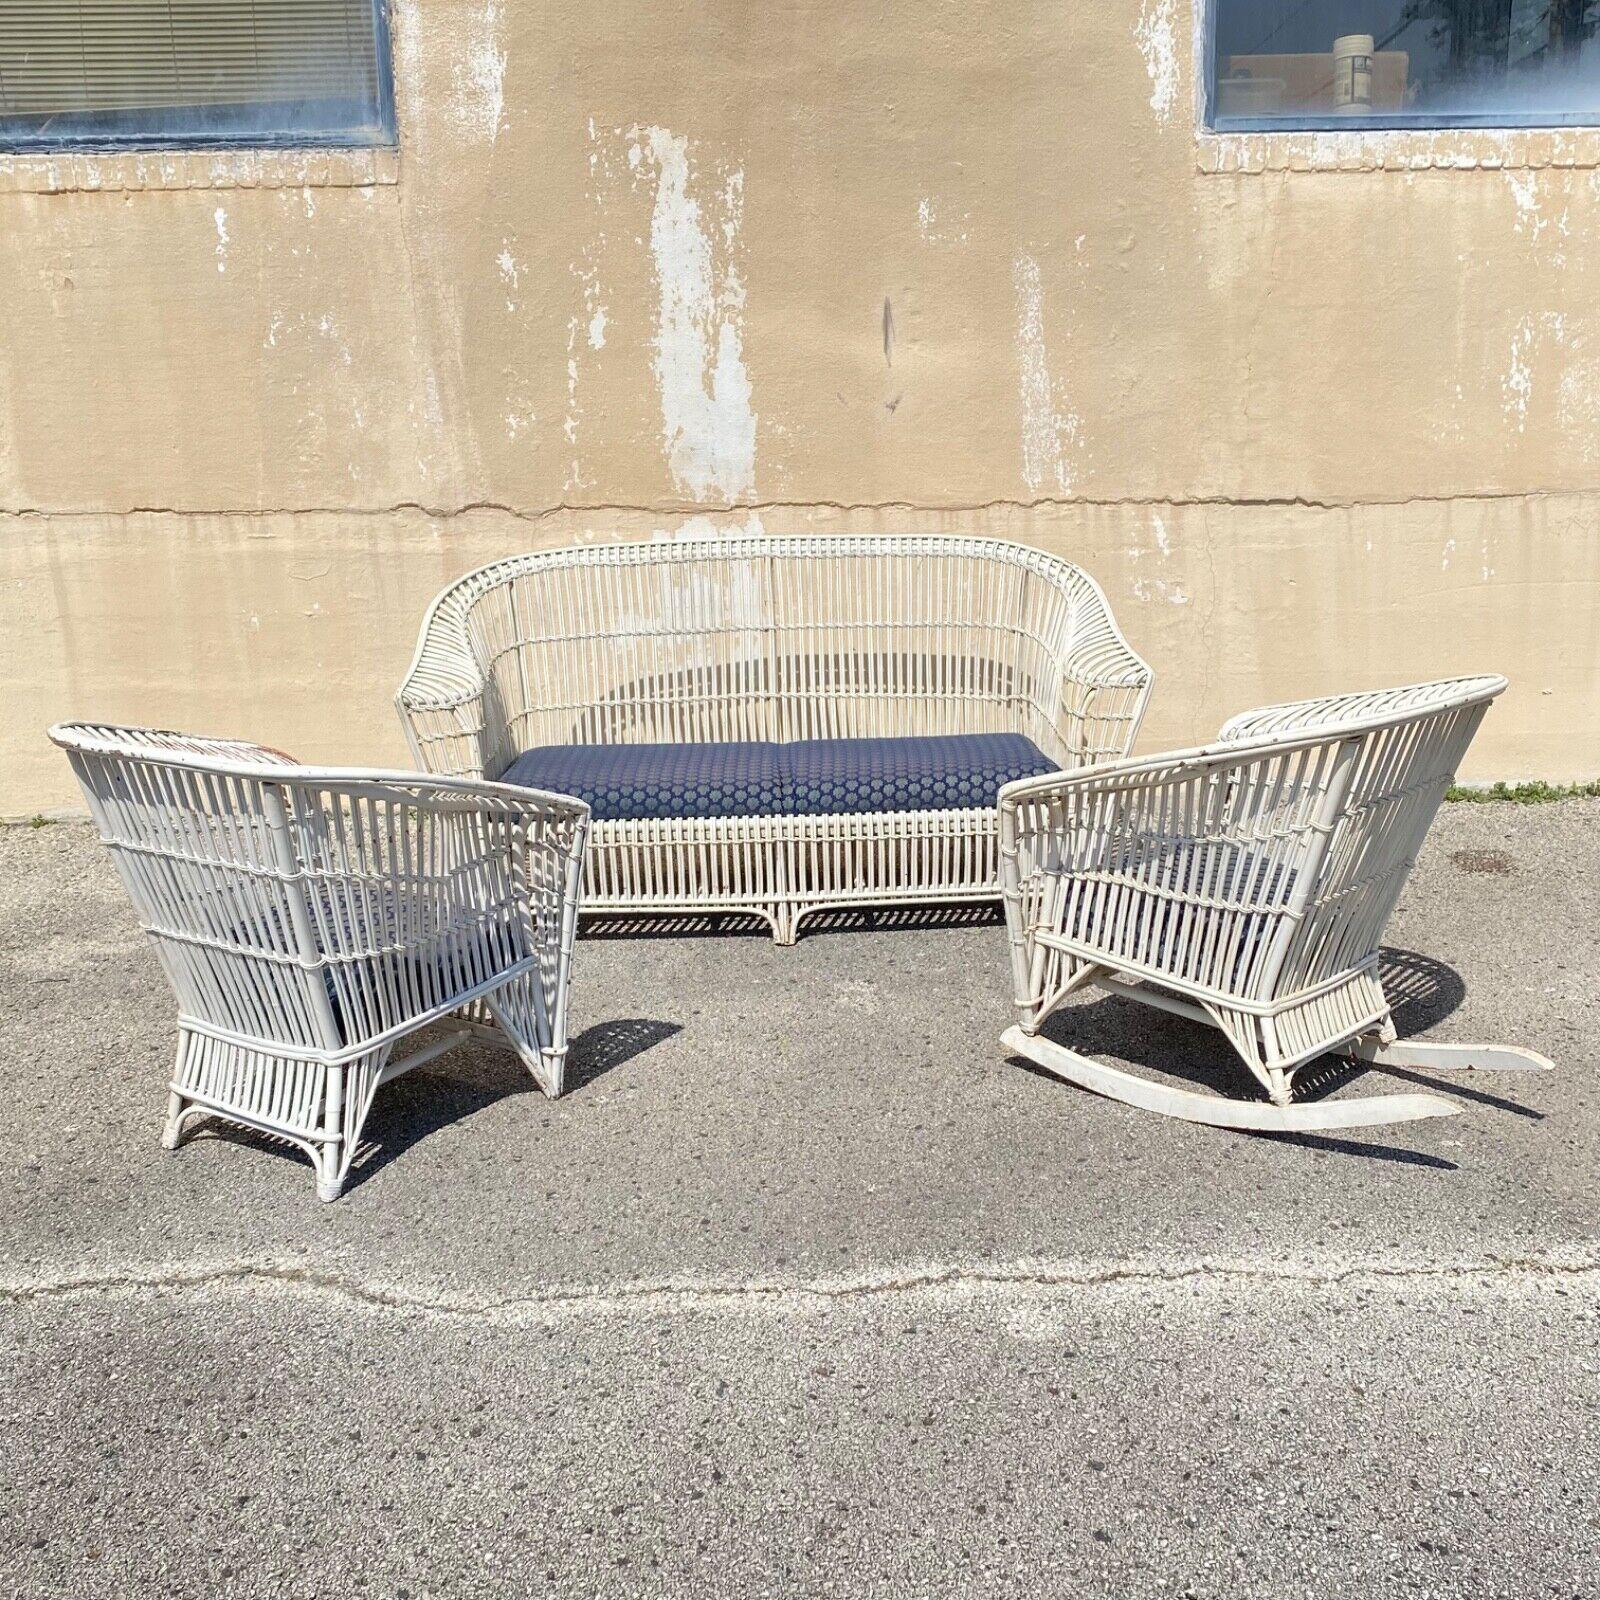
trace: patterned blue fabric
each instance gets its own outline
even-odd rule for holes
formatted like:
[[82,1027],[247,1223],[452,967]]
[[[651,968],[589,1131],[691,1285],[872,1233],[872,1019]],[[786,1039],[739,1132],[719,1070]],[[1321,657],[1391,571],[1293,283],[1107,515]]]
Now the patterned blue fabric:
[[595,820],[627,820],[775,815],[783,809],[777,745],[765,743],[678,744],[542,746],[522,754],[504,773],[499,781],[571,795],[589,802]]
[[995,805],[999,789],[1007,782],[1057,769],[1030,740],[1019,734],[978,734],[924,737],[803,741],[781,747],[788,812],[809,815],[987,808]]
[[747,743],[539,747],[523,754],[503,773],[501,781],[573,795],[588,801],[597,820],[873,813],[886,811],[963,809],[994,806],[1000,787],[1008,781],[1056,769],[1031,741],[1014,733],[899,738],[804,741],[787,744]]

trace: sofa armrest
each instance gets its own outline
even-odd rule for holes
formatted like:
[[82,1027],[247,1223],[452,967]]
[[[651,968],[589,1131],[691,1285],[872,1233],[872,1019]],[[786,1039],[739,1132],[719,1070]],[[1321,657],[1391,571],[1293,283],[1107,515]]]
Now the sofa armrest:
[[492,754],[488,749],[486,707],[487,679],[469,643],[461,619],[440,609],[448,591],[425,614],[413,659],[396,695],[396,704],[414,760],[422,770],[439,775],[482,778],[487,776]]
[[1133,744],[1147,704],[1154,673],[1124,639],[1102,590],[1087,574],[1079,573],[1082,590],[1071,599],[1071,624],[1056,663],[1060,677],[1056,727],[1075,765],[1094,765],[1125,757]]

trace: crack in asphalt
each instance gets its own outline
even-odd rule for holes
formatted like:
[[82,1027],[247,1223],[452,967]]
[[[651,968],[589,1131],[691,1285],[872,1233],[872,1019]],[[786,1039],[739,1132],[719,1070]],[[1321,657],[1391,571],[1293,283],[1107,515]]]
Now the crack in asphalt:
[[1439,1284],[1447,1287],[1516,1289],[1569,1284],[1600,1286],[1600,1256],[1565,1258],[1497,1258],[1431,1263],[1358,1260],[1320,1266],[1233,1261],[1149,1262],[1100,1267],[1038,1264],[915,1267],[876,1275],[814,1280],[676,1281],[554,1286],[516,1297],[474,1298],[372,1283],[327,1269],[267,1261],[222,1262],[207,1266],[66,1275],[0,1283],[0,1306],[171,1293],[201,1294],[218,1289],[266,1290],[336,1300],[363,1309],[454,1321],[535,1322],[575,1316],[696,1314],[710,1312],[769,1311],[797,1315],[846,1303],[912,1297],[939,1300],[1021,1299],[1065,1291],[1170,1287],[1183,1284],[1301,1289]]

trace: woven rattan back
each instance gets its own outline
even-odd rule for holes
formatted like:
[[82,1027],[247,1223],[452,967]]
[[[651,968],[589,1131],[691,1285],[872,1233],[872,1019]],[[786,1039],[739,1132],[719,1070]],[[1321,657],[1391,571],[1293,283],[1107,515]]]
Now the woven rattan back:
[[257,747],[143,730],[77,726],[56,730],[141,922],[152,938],[183,1015],[232,1033],[325,1051],[338,1043],[327,996],[308,966],[318,958],[304,916],[296,914],[292,860],[288,859],[285,788],[271,776],[287,777],[293,770]]
[[453,1005],[524,956],[535,955],[544,967],[557,961],[575,882],[584,808],[567,800],[396,774],[363,774],[303,768],[252,745],[137,729],[71,724],[51,730],[70,760],[142,923],[153,939],[186,1021],[224,1036],[324,1054],[347,1053],[423,1014]]
[[521,750],[547,744],[770,740],[1019,730],[1067,766],[1123,751],[1144,705],[1150,675],[1135,658],[1119,683],[1089,685],[1084,666],[1131,660],[1098,587],[1079,569],[1040,552],[1001,541],[933,537],[737,538],[570,549],[514,558],[467,576],[436,600],[399,702],[418,755],[429,770],[498,774]]
[[1276,985],[1280,994],[1313,986],[1376,956],[1387,919],[1393,912],[1430,827],[1490,703],[1506,687],[1503,677],[1481,676],[1311,701],[1245,714],[1223,730],[1226,741],[1278,736],[1291,741],[1328,730],[1320,748],[1330,761],[1329,787],[1337,802],[1313,887],[1286,949]]

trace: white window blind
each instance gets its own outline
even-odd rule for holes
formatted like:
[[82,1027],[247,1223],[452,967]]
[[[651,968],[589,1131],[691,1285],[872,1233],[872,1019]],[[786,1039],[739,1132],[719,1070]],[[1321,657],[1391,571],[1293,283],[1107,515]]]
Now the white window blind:
[[390,125],[381,11],[375,0],[0,0],[0,137],[11,143],[61,143],[102,138],[111,142],[284,141],[299,138],[378,143]]

